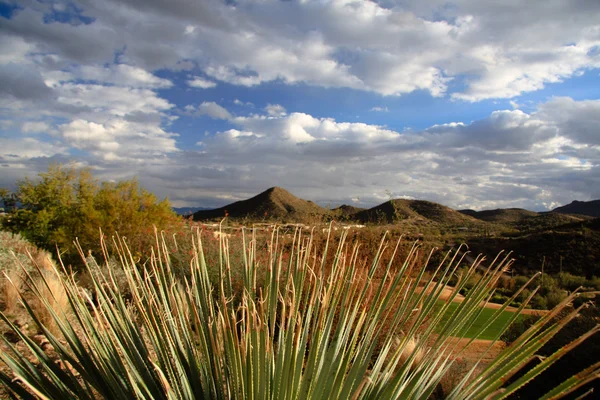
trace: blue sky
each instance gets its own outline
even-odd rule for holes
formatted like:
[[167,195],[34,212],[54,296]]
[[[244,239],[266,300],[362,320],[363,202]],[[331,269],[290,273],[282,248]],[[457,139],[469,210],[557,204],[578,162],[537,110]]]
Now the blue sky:
[[600,3],[580,1],[460,0],[455,1],[269,0],[172,0],[0,1],[0,186],[13,187],[16,181],[46,169],[50,162],[74,163],[77,167],[90,167],[100,180],[139,179],[145,187],[179,206],[217,206],[248,197],[276,185],[324,205],[352,204],[367,207],[394,197],[427,199],[458,208],[522,207],[542,211],[576,200],[600,199]]

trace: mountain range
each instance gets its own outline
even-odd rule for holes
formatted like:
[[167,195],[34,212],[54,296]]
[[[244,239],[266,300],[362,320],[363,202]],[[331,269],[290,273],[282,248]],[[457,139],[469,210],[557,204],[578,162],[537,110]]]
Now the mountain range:
[[537,226],[553,225],[574,222],[591,217],[600,217],[600,200],[586,202],[576,201],[548,212],[537,212],[516,208],[477,211],[471,210],[456,210],[440,204],[423,200],[393,199],[371,208],[367,209],[346,205],[333,209],[324,208],[311,201],[298,198],[285,189],[278,187],[273,187],[249,199],[238,201],[220,208],[210,210],[202,209],[193,213],[194,220],[214,220],[226,217],[238,219],[245,218],[256,220],[302,221],[323,219],[324,217],[366,223],[390,223],[401,220],[410,220],[460,226],[474,226],[484,222],[508,224],[516,224],[531,223]]

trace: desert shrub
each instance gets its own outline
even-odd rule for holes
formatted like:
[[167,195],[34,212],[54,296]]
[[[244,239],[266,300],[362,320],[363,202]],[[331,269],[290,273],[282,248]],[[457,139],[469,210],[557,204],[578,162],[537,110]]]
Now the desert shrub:
[[548,309],[552,309],[553,308],[561,302],[567,295],[565,292],[557,288],[555,288],[555,289],[547,293],[545,297],[546,301],[546,305]]
[[534,309],[541,310],[546,310],[548,307],[548,302],[546,298],[540,294],[536,294],[532,299],[531,304]]
[[556,277],[559,283],[560,287],[570,291],[573,291],[580,287],[583,287],[587,286],[588,282],[585,277],[581,276],[574,275],[567,272],[560,272]]
[[[204,398],[338,399],[359,398],[428,398],[439,391],[441,381],[458,363],[465,348],[457,348],[456,338],[478,318],[480,301],[489,297],[501,272],[484,273],[471,288],[466,299],[453,309],[451,318],[444,318],[451,305],[438,299],[449,277],[455,274],[459,265],[449,256],[435,268],[429,280],[422,280],[426,267],[417,263],[419,248],[414,246],[404,259],[389,255],[390,263],[380,263],[384,251],[394,252],[394,246],[387,248],[384,242],[369,264],[363,267],[357,260],[358,246],[347,247],[347,233],[325,243],[325,249],[313,248],[313,237],[295,231],[289,248],[275,229],[265,248],[255,236],[238,249],[227,246],[227,238],[219,237],[219,265],[206,264],[202,236],[196,238],[187,278],[181,282],[171,270],[170,247],[164,238],[156,237],[157,246],[148,262],[138,263],[122,240],[117,241],[117,255],[132,299],[124,300],[117,282],[109,276],[90,274],[97,296],[96,302],[81,294],[74,278],[67,273],[59,278],[75,314],[69,323],[52,313],[64,342],[58,339],[39,319],[35,308],[28,309],[56,351],[56,360],[49,357],[1,312],[0,316],[33,352],[34,361],[13,346],[0,354],[12,373],[0,372],[0,379],[15,398],[31,398],[33,393],[42,398],[124,398],[181,399]],[[473,365],[442,396],[449,399],[506,398],[558,359],[564,352],[542,360],[541,368],[528,371],[507,386],[504,381],[518,372],[557,331],[576,316],[578,310],[563,314],[554,325],[547,323],[564,310],[571,297],[530,327],[482,371]],[[230,251],[242,251],[242,288],[240,301],[231,301]],[[584,372],[550,394],[566,393],[583,380],[598,373],[598,368]],[[465,288],[476,268],[471,268],[456,281],[456,288]],[[262,286],[258,286],[256,277],[261,269],[266,274]],[[217,268],[219,280],[212,284],[209,273]],[[502,332],[518,317],[517,313],[503,325]],[[498,309],[491,318],[497,318],[504,312]],[[574,340],[574,346],[586,336]]]
[[127,238],[127,242],[132,253],[139,256],[152,246],[150,231],[146,228],[155,225],[161,229],[167,229],[169,225],[178,221],[178,217],[173,213],[167,200],[160,201],[152,194],[141,188],[136,180],[98,183],[88,169],[77,169],[72,166],[51,165],[47,172],[40,173],[37,180],[28,179],[18,182],[16,191],[13,195],[21,205],[21,209],[14,209],[3,221],[4,228],[20,234],[41,248],[54,252],[58,246],[63,253],[63,260],[69,263],[79,261],[79,256],[72,242],[77,238],[85,252],[90,250],[97,255],[101,254],[98,240],[100,229],[109,236],[115,233]]

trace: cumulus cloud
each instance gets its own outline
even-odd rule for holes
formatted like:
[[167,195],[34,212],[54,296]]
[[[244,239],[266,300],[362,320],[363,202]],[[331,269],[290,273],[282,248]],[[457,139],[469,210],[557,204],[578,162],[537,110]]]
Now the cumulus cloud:
[[105,161],[125,161],[150,159],[154,156],[177,151],[172,135],[157,127],[153,129],[147,126],[118,119],[102,123],[103,124],[82,120],[76,120],[60,126],[63,137],[72,147],[89,151],[97,157]]
[[247,101],[248,102],[240,101],[242,100],[236,98],[236,99],[233,100],[233,104],[240,106],[254,107],[254,103]]
[[196,76],[192,79],[187,81],[188,85],[192,87],[203,89],[206,89],[216,87],[217,85],[215,82],[201,78],[201,77]]
[[[70,18],[53,18],[50,3],[26,2],[9,18],[0,17],[0,114],[2,131],[0,161],[14,168],[34,170],[50,159],[78,158],[112,180],[137,174],[150,188],[179,202],[210,201],[217,206],[219,196],[232,192],[234,198],[244,198],[277,183],[304,197],[325,201],[350,201],[358,196],[363,206],[386,200],[385,188],[398,197],[426,198],[457,207],[526,206],[536,208],[600,196],[599,100],[578,101],[567,97],[555,97],[538,106],[520,107],[520,99],[514,99],[510,111],[501,109],[472,121],[458,119],[417,131],[316,116],[306,112],[288,112],[279,103],[246,116],[234,115],[220,104],[253,107],[251,88],[263,84],[349,88],[391,97],[422,90],[432,96],[470,102],[496,98],[512,98],[600,67],[599,2],[549,2],[542,7],[533,2],[454,1],[451,6],[440,0],[414,2],[349,0],[325,2],[242,1],[238,2],[181,0],[171,4],[158,1],[89,0],[76,7],[64,6]],[[203,115],[215,119],[195,149],[185,148],[176,133],[183,127],[175,119]],[[225,97],[174,98],[181,82],[201,90],[217,86],[227,92],[236,84],[244,101]],[[188,91],[186,95],[203,96],[212,91]],[[386,105],[371,108],[373,112],[388,112]],[[0,185],[12,175],[0,175]]]
[[[327,87],[346,87],[389,95],[398,95],[422,89],[434,96],[443,96],[451,90],[452,98],[471,101],[493,98],[510,98],[568,78],[584,70],[600,67],[598,26],[599,6],[594,2],[552,2],[544,5],[543,11],[536,2],[506,2],[501,5],[494,2],[458,0],[450,7],[437,0],[414,3],[353,0],[330,2],[309,1],[303,2],[259,1],[238,2],[234,7],[226,2],[211,0],[198,4],[193,0],[183,0],[166,8],[156,2],[121,2],[113,7],[97,0],[83,4],[81,14],[90,19],[88,23],[44,22],[43,6],[19,10],[11,20],[1,20],[0,29],[13,53],[11,59],[22,59],[30,52],[55,53],[71,62],[90,64],[112,63],[117,52],[120,62],[148,71],[164,68],[180,70],[183,64],[197,66],[212,79],[242,86],[254,86],[264,82],[277,81],[292,84],[300,82]],[[189,80],[204,88],[207,80]],[[450,86],[458,77],[460,83],[457,90]]]
[[30,137],[21,139],[13,138],[0,138],[0,163],[16,164],[19,165],[22,163],[34,158],[49,157],[66,153],[67,147],[58,143],[49,143]]
[[192,105],[187,105],[184,109],[185,114],[191,116],[201,116],[205,115],[215,119],[229,120],[233,118],[233,117],[229,111],[215,102],[202,102],[197,108]]
[[157,77],[151,73],[141,68],[124,64],[116,64],[108,67],[94,66],[82,66],[75,69],[74,76],[80,79],[112,84],[122,86],[126,86],[139,88],[164,89],[174,86],[169,80]]
[[[302,113],[293,113],[276,119],[265,116],[237,117],[232,120],[237,127],[204,138],[199,146],[204,165],[216,169],[236,169],[238,189],[226,187],[237,192],[247,190],[247,185],[261,189],[260,182],[285,185],[291,183],[301,188],[301,194],[316,200],[333,200],[322,193],[335,189],[336,200],[348,202],[358,196],[363,204],[373,204],[382,201],[380,197],[386,188],[392,190],[394,197],[425,198],[460,208],[511,207],[515,206],[542,209],[577,198],[586,199],[600,194],[589,190],[599,183],[600,146],[589,143],[584,146],[577,141],[585,137],[586,127],[595,121],[600,101],[578,101],[560,98],[551,100],[530,114],[517,110],[499,110],[483,119],[467,123],[451,123],[433,126],[421,132],[399,132],[380,126],[360,123],[340,122],[330,118],[318,118]],[[568,115],[579,118],[582,132],[574,132],[562,126]],[[549,113],[549,109],[571,102],[572,107],[562,114]],[[208,177],[197,177],[198,185],[217,184]],[[227,166],[219,162],[221,154],[228,154]]]
[[268,104],[265,108],[265,110],[269,116],[274,117],[282,117],[286,115],[287,115],[287,111],[282,105],[276,104]]

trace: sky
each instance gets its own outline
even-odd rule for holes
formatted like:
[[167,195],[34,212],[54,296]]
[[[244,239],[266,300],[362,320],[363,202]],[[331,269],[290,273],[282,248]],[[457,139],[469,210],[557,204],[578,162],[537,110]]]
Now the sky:
[[324,206],[347,204],[368,208],[392,198],[416,198],[438,202],[454,208],[486,209],[516,207],[542,211],[577,200],[600,199],[600,0],[419,0],[169,0],[0,1],[0,187],[14,188],[15,182],[45,170],[51,162],[91,168],[98,179],[116,181],[136,177],[144,187],[177,206],[218,207],[277,186]]

